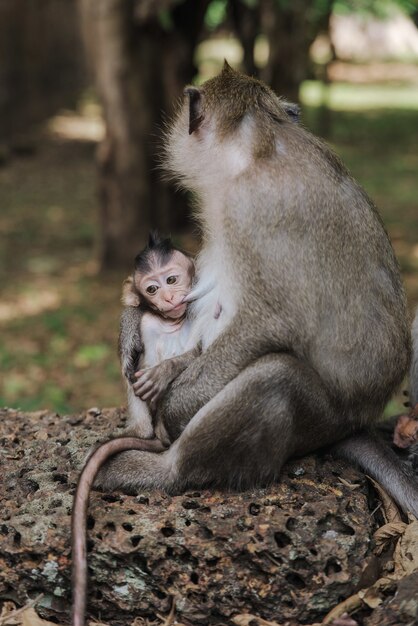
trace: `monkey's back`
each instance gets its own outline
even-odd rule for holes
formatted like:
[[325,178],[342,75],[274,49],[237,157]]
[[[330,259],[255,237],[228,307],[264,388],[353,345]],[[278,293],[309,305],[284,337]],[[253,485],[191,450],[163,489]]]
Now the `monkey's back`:
[[[246,294],[255,288],[262,305],[256,308],[262,324],[265,316],[267,326],[277,323],[279,341],[283,339],[283,322],[289,349],[311,364],[338,397],[354,398],[382,405],[402,380],[407,370],[410,351],[410,338],[405,296],[396,259],[386,232],[373,204],[364,191],[353,179],[339,159],[323,143],[301,127],[289,124],[277,126],[275,153],[267,159],[260,159],[250,175],[248,170],[232,184],[225,199],[226,226],[233,234],[233,254],[237,272],[249,266],[253,269],[245,278],[248,285],[241,310],[249,310]],[[244,256],[252,256],[251,264],[243,263]],[[254,244],[248,249],[248,240]],[[258,283],[254,288],[254,276]]]
[[193,96],[193,105],[183,107],[168,135],[166,166],[186,187],[196,192],[201,201],[201,216],[206,239],[204,249],[205,258],[219,259],[213,278],[220,287],[220,305],[226,300],[244,334],[273,352],[287,351],[311,366],[319,375],[333,397],[343,404],[352,405],[354,397],[363,405],[370,403],[377,413],[406,374],[410,353],[410,340],[405,299],[398,266],[390,242],[375,208],[365,192],[353,179],[338,157],[322,142],[288,116],[286,104],[264,84],[225,67],[222,73],[204,84]]

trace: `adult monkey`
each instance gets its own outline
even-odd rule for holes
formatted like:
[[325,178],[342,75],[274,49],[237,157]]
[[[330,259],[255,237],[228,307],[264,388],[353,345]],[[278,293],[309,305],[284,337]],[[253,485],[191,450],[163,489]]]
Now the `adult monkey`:
[[110,460],[100,472],[96,483],[106,489],[120,489],[134,493],[145,488],[162,488],[172,492],[191,486],[225,485],[243,488],[276,480],[285,460],[337,442],[336,451],[357,462],[382,483],[403,508],[418,514],[418,486],[400,467],[395,457],[364,430],[378,419],[386,403],[407,372],[410,354],[410,336],[403,289],[393,250],[372,202],[326,145],[289,119],[285,104],[265,84],[234,71],[226,63],[222,72],[199,88],[187,87],[185,101],[167,137],[166,168],[187,188],[199,195],[204,244],[198,262],[199,287],[210,283],[216,286],[195,305],[196,331],[202,338],[203,352],[173,383],[159,405],[157,418],[163,422],[173,444],[162,454],[128,450]]

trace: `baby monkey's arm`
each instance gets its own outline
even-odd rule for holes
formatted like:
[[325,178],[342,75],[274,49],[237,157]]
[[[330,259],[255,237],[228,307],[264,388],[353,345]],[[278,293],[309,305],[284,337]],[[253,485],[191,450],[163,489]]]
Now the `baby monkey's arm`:
[[167,359],[152,368],[141,370],[135,373],[138,381],[133,384],[134,394],[146,401],[153,407],[164,393],[169,385],[180,373],[184,371],[201,352],[200,343],[198,346],[181,355]]

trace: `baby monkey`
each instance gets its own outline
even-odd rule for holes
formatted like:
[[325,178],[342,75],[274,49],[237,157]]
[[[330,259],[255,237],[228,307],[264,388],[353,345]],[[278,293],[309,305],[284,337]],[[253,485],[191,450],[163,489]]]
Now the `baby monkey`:
[[185,298],[190,299],[195,270],[194,262],[188,255],[173,246],[169,238],[161,239],[156,233],[150,233],[147,247],[135,257],[133,276],[124,281],[122,302],[125,306],[120,319],[119,352],[123,375],[126,381],[128,412],[127,435],[149,439],[157,435],[163,443],[169,444],[163,428],[155,425],[152,417],[158,400],[172,381],[185,369],[199,352],[199,348],[191,338],[190,327],[191,323],[187,315],[188,304]]
[[84,626],[87,582],[86,539],[86,519],[89,493],[97,472],[107,458],[123,451],[134,450],[160,453],[171,443],[163,425],[153,423],[154,407],[167,387],[191,362],[201,351],[199,339],[194,341],[190,331],[191,322],[187,315],[188,303],[200,298],[212,289],[212,285],[191,291],[195,270],[194,262],[188,255],[173,246],[170,238],[162,239],[153,232],[149,237],[148,246],[139,253],[135,259],[133,275],[124,282],[122,301],[125,306],[121,316],[119,342],[119,351],[123,374],[127,385],[129,419],[124,436],[103,443],[91,454],[80,477],[74,501],[72,519],[73,593],[72,626]]

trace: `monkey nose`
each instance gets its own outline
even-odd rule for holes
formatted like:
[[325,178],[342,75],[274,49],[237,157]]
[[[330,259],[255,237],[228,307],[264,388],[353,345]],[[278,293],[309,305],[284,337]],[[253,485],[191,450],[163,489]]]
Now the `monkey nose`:
[[163,293],[163,297],[166,302],[172,302],[173,298],[174,298],[174,294],[173,294],[169,291]]

